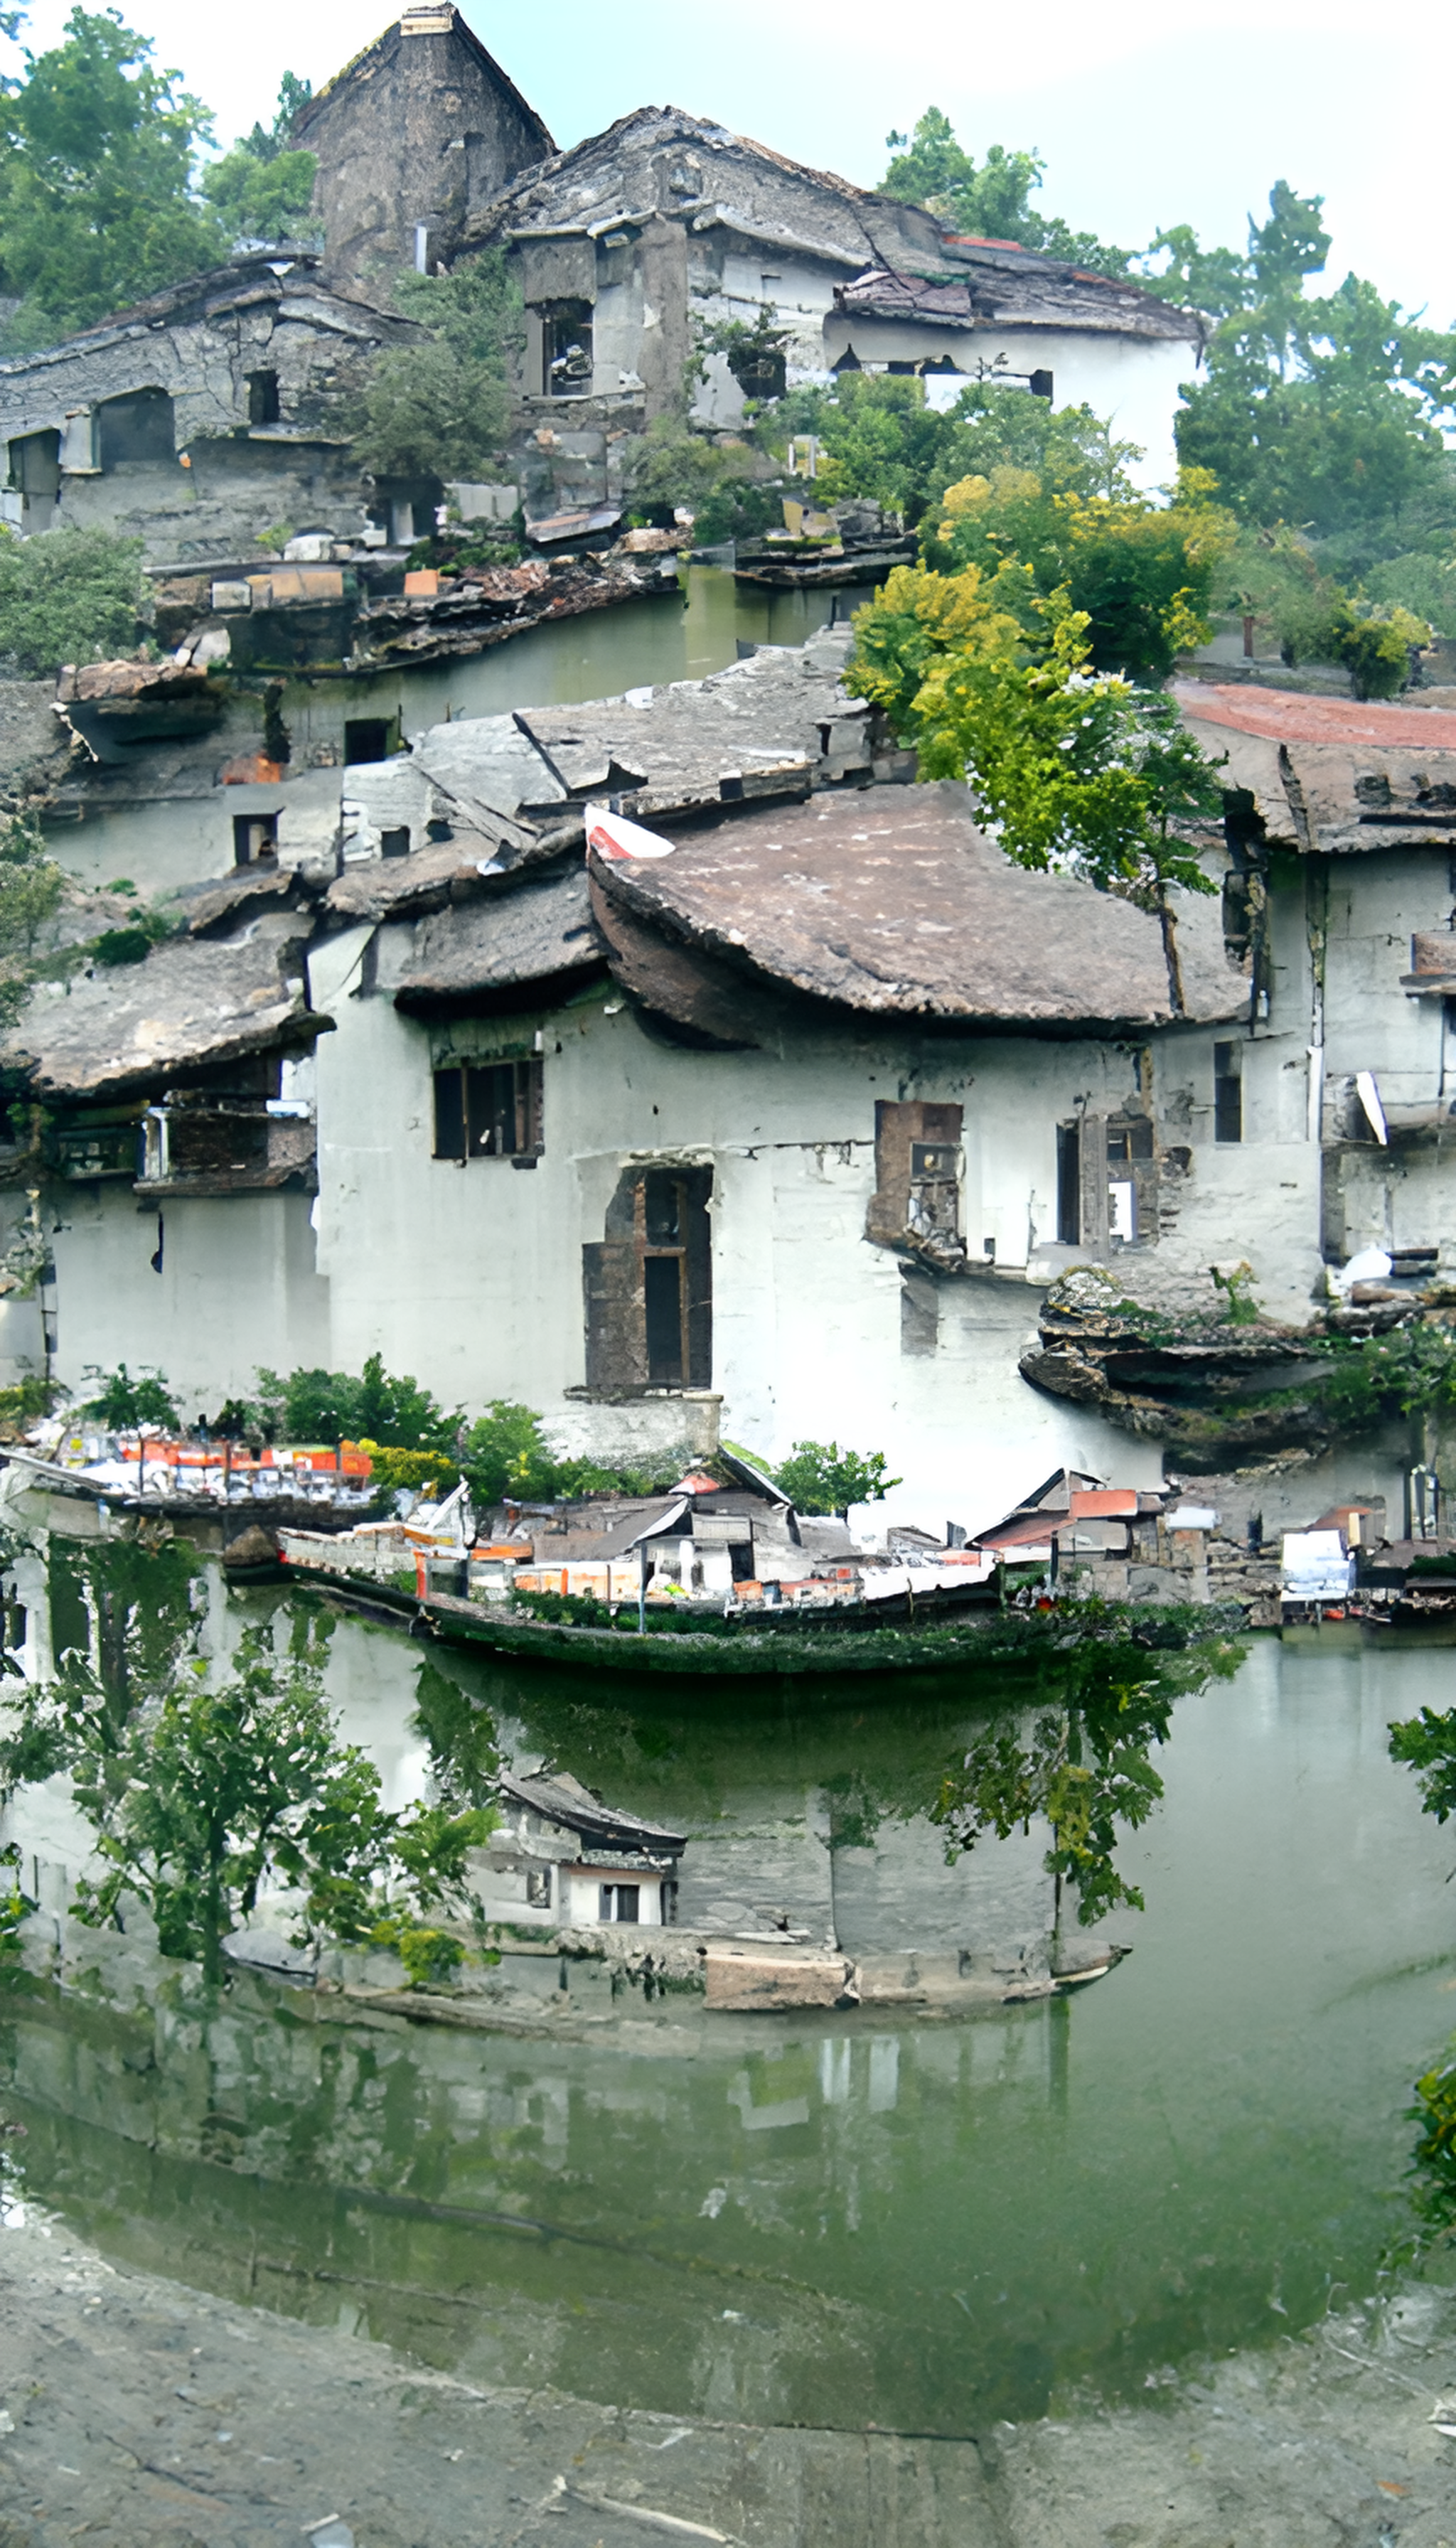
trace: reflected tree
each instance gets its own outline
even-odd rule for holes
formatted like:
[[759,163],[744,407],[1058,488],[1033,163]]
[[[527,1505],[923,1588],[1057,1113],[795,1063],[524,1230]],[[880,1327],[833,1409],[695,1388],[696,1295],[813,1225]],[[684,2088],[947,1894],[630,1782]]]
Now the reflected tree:
[[1046,1702],[993,1722],[944,1777],[931,1812],[944,1831],[950,1863],[990,1834],[1002,1840],[1042,1819],[1049,1825],[1052,1840],[1044,1862],[1055,1885],[1054,1928],[1060,1931],[1064,1886],[1076,1889],[1079,1923],[1090,1927],[1118,1906],[1143,1909],[1143,1895],[1119,1872],[1114,1856],[1120,1832],[1138,1829],[1164,1793],[1151,1752],[1167,1740],[1175,1701],[1234,1673],[1242,1657],[1242,1645],[1224,1637],[1191,1637],[1180,1647],[1150,1651],[1129,1616],[1113,1605],[1088,1604],[1070,1643],[1054,1661],[1048,1656],[1040,1678],[1060,1683]]

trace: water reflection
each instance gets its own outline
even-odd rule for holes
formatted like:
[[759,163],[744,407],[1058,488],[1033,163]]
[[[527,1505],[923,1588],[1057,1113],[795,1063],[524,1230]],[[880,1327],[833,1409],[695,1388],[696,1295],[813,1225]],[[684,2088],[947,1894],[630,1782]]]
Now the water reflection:
[[[736,586],[732,575],[719,568],[693,567],[682,570],[683,596],[669,594],[560,620],[470,657],[410,670],[405,722],[410,735],[445,719],[499,714],[528,705],[570,704],[619,693],[630,687],[705,678],[736,661],[739,641],[797,647],[835,614],[843,619],[869,592],[781,592]],[[397,673],[349,685],[349,716],[370,714],[373,703],[396,712],[402,684]]]
[[[1450,2029],[1435,1951],[1456,1952],[1447,1843],[1386,1752],[1385,1724],[1441,1692],[1442,1657],[1390,1651],[1305,1654],[1260,1640],[1235,1675],[1177,1700],[1160,1808],[1119,1853],[1149,1908],[1116,1919],[1136,1956],[1082,1998],[932,2023],[867,2009],[778,2018],[716,2016],[688,1999],[648,2005],[598,1972],[566,2031],[480,2036],[356,2015],[244,1978],[222,2000],[179,1971],[152,2008],[128,1940],[95,1940],[95,1981],[33,1979],[4,2000],[0,2065],[32,2188],[109,2250],[201,2284],[386,2337],[473,2377],[541,2382],[673,2411],[958,2432],[1066,2402],[1081,2386],[1128,2397],[1165,2366],[1299,2325],[1323,2308],[1331,2285],[1370,2288],[1408,2152],[1407,2087]],[[689,1830],[695,1922],[712,1910],[810,1915],[852,1948],[979,1934],[973,1924],[1042,1912],[1044,1833],[948,1865],[930,1809],[946,1770],[984,1722],[984,1688],[603,1695],[601,1685],[500,1670],[340,1620],[326,1669],[349,1735],[390,1733],[398,1776],[485,1781],[493,1753],[522,1769],[548,1759],[629,1809]],[[254,1594],[208,1628],[219,1640],[265,1604]],[[532,1965],[543,2005],[558,1983],[554,1957]]]

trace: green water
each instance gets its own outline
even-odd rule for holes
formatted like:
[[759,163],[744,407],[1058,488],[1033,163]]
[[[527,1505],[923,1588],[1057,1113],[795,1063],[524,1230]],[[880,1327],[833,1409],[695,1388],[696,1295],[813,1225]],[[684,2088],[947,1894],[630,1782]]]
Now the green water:
[[[1148,1908],[1108,1922],[1135,1955],[1073,2000],[938,2020],[880,2011],[743,2018],[626,1997],[579,2042],[316,2016],[314,1998],[244,1978],[222,2004],[185,1982],[152,2011],[120,2012],[117,1990],[11,1990],[0,2024],[4,2107],[24,2121],[23,2187],[118,2258],[398,2343],[473,2377],[536,2383],[668,2411],[958,2434],[1095,2395],[1128,2398],[1212,2354],[1286,2332],[1374,2284],[1383,2247],[1404,2229],[1410,2082],[1456,2023],[1456,1843],[1419,1814],[1412,1780],[1386,1758],[1388,1718],[1450,1700],[1449,1655],[1337,1646],[1253,1641],[1236,1677],[1177,1705],[1162,1807],[1120,1855]],[[950,1869],[922,1810],[986,1692],[626,1694],[438,1657],[348,1621],[334,1631],[329,1684],[399,1796],[420,1779],[425,1754],[413,1707],[486,1702],[506,1756],[567,1768],[619,1802],[686,1828],[698,1884],[778,1901],[807,1924],[832,1915],[850,1946],[960,1935],[972,1884],[1031,1899],[1036,1850]]]
[[405,685],[398,672],[347,685],[347,715],[399,714],[410,735],[443,720],[505,713],[518,707],[569,704],[618,694],[631,687],[705,678],[737,660],[738,641],[799,646],[837,610],[842,618],[868,595],[863,592],[774,592],[736,585],[732,575],[719,568],[693,567],[681,570],[683,591],[600,609],[539,627],[469,658],[410,668]]

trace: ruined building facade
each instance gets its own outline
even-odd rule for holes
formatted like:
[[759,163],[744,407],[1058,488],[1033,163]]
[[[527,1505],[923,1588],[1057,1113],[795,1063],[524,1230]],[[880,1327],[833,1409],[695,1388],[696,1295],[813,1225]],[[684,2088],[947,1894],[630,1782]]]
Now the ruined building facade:
[[455,9],[426,2],[410,8],[308,102],[295,122],[292,146],[313,150],[318,160],[315,216],[326,239],[330,273],[337,281],[385,300],[401,266],[429,271],[450,260],[474,218],[522,170],[550,156],[555,146],[548,130]]

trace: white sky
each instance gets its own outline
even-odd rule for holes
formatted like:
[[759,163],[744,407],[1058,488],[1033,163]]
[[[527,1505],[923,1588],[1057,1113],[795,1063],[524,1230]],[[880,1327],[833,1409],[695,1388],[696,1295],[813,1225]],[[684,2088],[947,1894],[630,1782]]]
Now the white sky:
[[[977,157],[991,141],[1039,148],[1048,163],[1043,206],[1126,245],[1141,246],[1159,225],[1190,220],[1208,241],[1241,245],[1245,214],[1260,210],[1276,177],[1325,195],[1332,281],[1352,267],[1441,327],[1456,322],[1456,258],[1446,177],[1442,120],[1456,65],[1456,17],[1447,0],[1402,0],[1389,17],[1358,0],[1226,0],[1193,23],[1139,0],[1097,12],[1080,0],[1040,0],[1035,10],[930,0],[893,15],[865,0],[795,10],[776,0],[739,0],[711,9],[682,0],[640,0],[608,10],[597,0],[563,0],[527,12],[467,0],[464,13],[565,145],[644,103],[671,103],[719,120],[794,156],[871,185],[884,170],[883,135],[938,103]],[[318,84],[380,32],[390,0],[250,1],[243,10],[199,6],[197,0],[121,0],[121,13],[215,110],[224,141],[270,113],[284,66]],[[26,34],[37,50],[55,41],[67,11],[63,0],[35,0]]]

